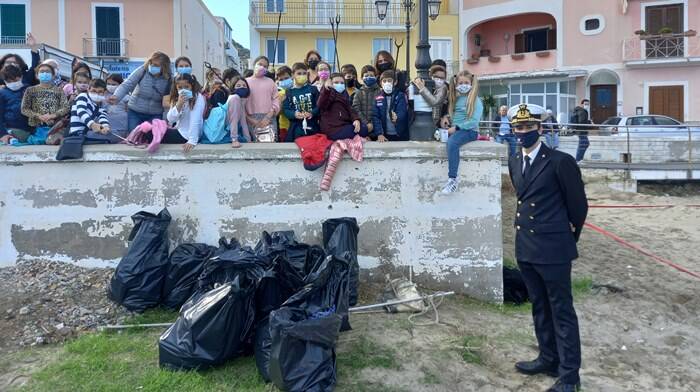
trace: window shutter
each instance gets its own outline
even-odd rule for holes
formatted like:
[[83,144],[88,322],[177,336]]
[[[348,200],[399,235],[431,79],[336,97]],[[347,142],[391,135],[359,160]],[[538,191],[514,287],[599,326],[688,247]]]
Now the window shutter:
[[668,27],[672,29],[674,33],[683,33],[683,20],[682,5],[674,5],[666,8],[666,14],[664,20],[664,27]]
[[525,51],[525,34],[520,33],[522,34],[517,34],[514,36],[515,48],[515,53],[524,53]]
[[657,34],[663,26],[664,20],[663,14],[664,16],[663,8],[649,7],[646,13],[646,31],[650,34]]
[[556,44],[557,42],[556,29],[549,29],[547,32],[547,48],[548,50],[552,50],[557,49]]

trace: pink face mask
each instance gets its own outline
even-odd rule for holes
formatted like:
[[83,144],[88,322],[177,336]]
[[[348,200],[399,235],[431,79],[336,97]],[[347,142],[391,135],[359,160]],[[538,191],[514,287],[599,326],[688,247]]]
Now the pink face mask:
[[83,92],[87,91],[89,86],[87,83],[76,83],[76,86],[75,86],[78,91]]
[[262,77],[266,74],[267,70],[266,67],[265,67],[261,65],[255,65],[254,70],[256,76],[258,77]]
[[330,76],[330,71],[323,70],[325,71],[320,71],[318,74],[320,79],[323,80],[327,80]]

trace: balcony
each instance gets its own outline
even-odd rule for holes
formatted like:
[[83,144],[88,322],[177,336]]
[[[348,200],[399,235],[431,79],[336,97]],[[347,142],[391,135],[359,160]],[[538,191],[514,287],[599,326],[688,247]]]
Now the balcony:
[[90,58],[100,58],[121,59],[128,58],[128,39],[116,39],[94,38],[83,38],[83,57]]
[[26,45],[26,37],[24,36],[4,36],[4,35],[0,37],[0,44],[4,47],[22,47]]
[[623,61],[629,67],[644,67],[700,65],[700,38],[694,35],[680,34],[666,34],[668,35],[640,36],[623,40]]
[[[383,21],[379,20],[374,2],[354,1],[350,2],[318,0],[310,1],[284,1],[282,10],[275,8],[276,2],[254,1],[250,3],[249,21],[258,30],[275,30],[280,20],[280,30],[296,30],[300,29],[313,30],[329,30],[329,18],[335,18],[337,14],[341,18],[340,28],[344,30],[405,30],[405,11],[399,2],[392,2],[389,6],[386,17]],[[411,23],[415,23],[415,19]]]
[[514,73],[519,72],[527,72],[547,70],[552,70],[556,68],[557,51],[554,50],[536,52],[512,54],[508,55],[491,55],[487,57],[473,58],[464,62],[463,67],[473,73],[480,76]]

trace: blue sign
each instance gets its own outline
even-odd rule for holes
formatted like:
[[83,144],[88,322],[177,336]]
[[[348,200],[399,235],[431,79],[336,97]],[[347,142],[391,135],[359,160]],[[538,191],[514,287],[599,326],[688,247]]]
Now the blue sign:
[[144,64],[142,61],[130,61],[126,62],[114,61],[104,61],[103,66],[110,74],[113,73],[121,74],[124,79],[128,78],[129,75],[136,69]]

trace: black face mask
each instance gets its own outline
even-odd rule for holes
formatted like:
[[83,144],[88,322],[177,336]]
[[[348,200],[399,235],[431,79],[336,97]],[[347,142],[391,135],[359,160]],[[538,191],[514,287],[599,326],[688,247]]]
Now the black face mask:
[[346,79],[345,81],[347,89],[348,88],[352,88],[356,87],[356,80],[354,79]]
[[378,64],[378,69],[380,73],[383,72],[394,69],[393,68],[393,64],[390,62],[386,62],[388,63]]
[[309,67],[313,70],[316,70],[317,66],[318,65],[320,61],[318,60],[309,60],[308,63]]

